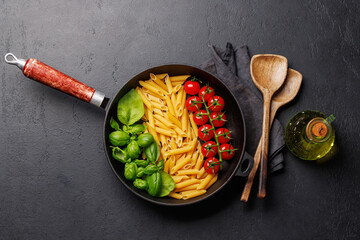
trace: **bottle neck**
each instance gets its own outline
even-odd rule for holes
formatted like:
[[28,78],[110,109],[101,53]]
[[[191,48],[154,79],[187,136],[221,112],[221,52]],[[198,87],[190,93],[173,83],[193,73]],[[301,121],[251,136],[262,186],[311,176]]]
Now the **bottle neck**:
[[332,131],[332,128],[330,124],[323,118],[318,117],[309,121],[306,127],[306,132],[305,132],[308,139],[312,142],[317,143],[321,143],[327,141],[331,135]]

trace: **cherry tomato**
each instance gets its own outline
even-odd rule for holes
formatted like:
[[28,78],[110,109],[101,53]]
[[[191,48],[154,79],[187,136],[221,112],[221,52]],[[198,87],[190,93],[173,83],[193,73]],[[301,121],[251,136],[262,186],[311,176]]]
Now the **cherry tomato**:
[[200,98],[196,96],[193,96],[189,98],[186,101],[186,107],[189,111],[194,112],[200,110],[202,106],[202,102]]
[[211,141],[209,141],[205,142],[202,146],[201,151],[204,157],[214,157],[218,152],[218,148],[215,142]]
[[235,150],[232,149],[234,149],[233,146],[227,143],[220,145],[220,151],[224,151],[225,152],[221,152],[221,156],[223,160],[227,160],[231,159],[234,155],[235,154]]
[[[193,116],[193,119],[196,124],[199,125],[203,125],[207,122],[209,118],[207,114],[206,110],[199,110],[201,111],[197,111]],[[204,115],[205,114],[207,115]]]
[[201,140],[206,141],[210,140],[214,135],[214,132],[211,125],[209,124],[204,124],[206,125],[202,125],[198,130],[198,135]]
[[194,95],[198,93],[200,88],[200,84],[197,81],[193,80],[188,80],[190,81],[186,81],[184,85],[184,89],[186,93],[190,95]]
[[217,133],[219,143],[221,144],[229,142],[231,138],[231,132],[226,128],[220,128],[216,130],[216,135]]
[[214,112],[210,114],[210,118],[211,118],[214,125],[214,127],[221,127],[225,124],[226,120],[226,117],[224,113],[220,112]]
[[207,85],[207,86],[202,87],[199,91],[199,96],[201,99],[203,95],[203,97],[206,102],[208,101],[210,97],[214,96],[215,92],[215,90],[211,87]]
[[217,159],[213,157],[209,158],[205,161],[204,166],[205,171],[210,174],[214,174],[218,172],[220,168],[220,164],[221,164],[218,159]]
[[223,98],[219,96],[213,96],[209,99],[208,103],[209,109],[214,112],[218,112],[222,110],[223,109],[225,104]]

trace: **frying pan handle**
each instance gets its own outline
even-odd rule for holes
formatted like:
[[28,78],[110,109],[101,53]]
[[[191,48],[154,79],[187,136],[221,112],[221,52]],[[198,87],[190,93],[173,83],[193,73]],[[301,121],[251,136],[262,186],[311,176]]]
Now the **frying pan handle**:
[[19,59],[12,53],[7,53],[5,56],[5,61],[9,64],[15,65],[21,69],[26,77],[27,77],[51,87],[68,94],[84,101],[92,104],[98,107],[104,107],[105,94],[98,91],[93,88],[86,85],[47,65],[43,63],[38,60],[30,58],[29,60]]
[[245,151],[244,154],[243,158],[240,161],[239,167],[235,175],[237,176],[246,177],[248,176],[254,164],[254,160],[252,156]]

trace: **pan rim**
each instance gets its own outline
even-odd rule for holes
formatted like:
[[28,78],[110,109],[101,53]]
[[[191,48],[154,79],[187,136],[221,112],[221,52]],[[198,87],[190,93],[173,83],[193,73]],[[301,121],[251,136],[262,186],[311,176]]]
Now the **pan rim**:
[[[210,198],[217,193],[228,184],[229,181],[233,178],[239,167],[245,152],[246,142],[246,125],[243,112],[238,101],[231,90],[227,87],[225,83],[215,74],[209,72],[196,66],[191,65],[187,64],[175,63],[168,64],[160,65],[153,66],[142,71],[138,73],[131,78],[127,81],[121,86],[116,94],[110,100],[107,105],[105,109],[106,111],[103,128],[103,144],[106,156],[109,164],[112,170],[117,177],[121,182],[128,190],[136,195],[141,198],[149,202],[163,206],[174,207],[190,205],[198,203]],[[180,66],[194,68],[198,70],[202,71],[212,76],[222,84],[230,92],[231,96],[235,101],[238,108],[241,114],[242,121],[243,125],[243,133],[244,137],[243,148],[236,166],[233,171],[230,175],[219,188],[205,197],[189,202],[185,200],[183,203],[167,203],[154,200],[140,194],[133,190],[117,173],[111,161],[107,150],[106,139],[106,125],[108,117],[109,117],[110,107],[113,103],[116,97],[123,87],[127,84],[132,80],[145,72],[149,71],[153,69],[168,66]]]

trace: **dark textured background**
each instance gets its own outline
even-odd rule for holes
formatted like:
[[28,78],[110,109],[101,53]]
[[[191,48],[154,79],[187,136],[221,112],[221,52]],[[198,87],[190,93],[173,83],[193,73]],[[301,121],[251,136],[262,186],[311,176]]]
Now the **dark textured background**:
[[333,113],[338,117],[334,124],[339,152],[331,161],[321,165],[300,160],[285,152],[286,166],[284,173],[270,176],[267,200],[260,200],[252,194],[250,203],[245,205],[239,201],[244,180],[235,178],[216,196],[198,205],[182,208],[168,208],[150,204],[130,193],[113,174],[105,156],[102,141],[104,112],[94,107],[25,78],[17,68],[6,64],[1,56],[0,73],[1,84],[0,97],[1,107],[0,126],[0,239],[194,239],[356,239],[360,238],[360,204],[359,117],[360,63],[359,52],[360,28],[359,1],[279,1],[246,0],[238,1],[104,1],[67,1],[47,0],[21,1],[1,0],[0,5],[0,56],[10,51],[21,57],[34,57],[112,96],[135,74],[152,66],[170,63],[185,63],[198,65],[210,57],[208,43],[223,47],[229,41],[236,45],[248,44],[251,54],[264,53],[282,54],[289,59],[289,66],[300,71],[304,77],[300,94],[291,104],[281,110],[278,115],[283,125],[297,112],[306,109],[315,109],[328,114]]

